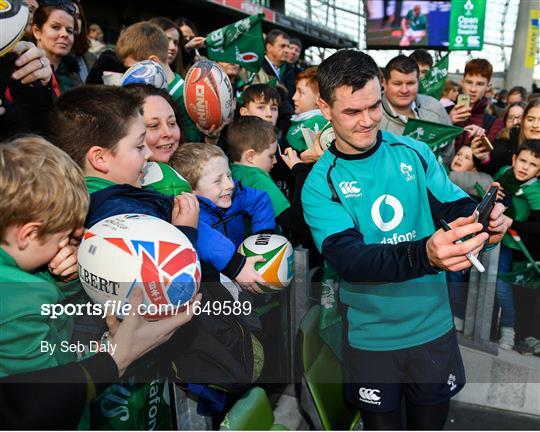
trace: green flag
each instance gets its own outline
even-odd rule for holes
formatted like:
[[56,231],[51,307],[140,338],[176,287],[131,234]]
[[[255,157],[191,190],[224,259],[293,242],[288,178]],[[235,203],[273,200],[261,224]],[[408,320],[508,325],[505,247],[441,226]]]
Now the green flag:
[[537,270],[538,267],[528,262],[519,261],[512,264],[511,272],[499,275],[499,279],[510,284],[520,286],[524,288],[536,289],[540,288],[540,276]]
[[207,36],[205,42],[208,48],[208,58],[211,60],[239,64],[247,70],[253,72],[258,72],[264,59],[265,49],[261,23],[265,15],[263,13],[251,16],[212,32]]
[[449,54],[447,54],[434,65],[420,81],[419,86],[419,93],[431,96],[437,99],[440,99],[444,88],[448,72],[449,60]]
[[436,155],[439,155],[440,150],[447,146],[454,138],[461,134],[464,128],[417,119],[410,118],[407,123],[403,135],[411,137],[427,144]]
[[481,50],[483,46],[486,0],[452,0],[451,5],[449,44],[449,50]]

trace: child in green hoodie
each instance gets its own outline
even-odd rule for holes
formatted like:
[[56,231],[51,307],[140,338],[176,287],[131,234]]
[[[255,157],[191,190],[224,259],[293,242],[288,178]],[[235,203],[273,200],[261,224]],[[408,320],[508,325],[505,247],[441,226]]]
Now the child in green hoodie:
[[[512,166],[504,167],[494,176],[494,180],[499,182],[506,195],[505,200],[508,207],[505,215],[511,218],[510,229],[516,230],[526,245],[535,254],[533,248],[536,249],[540,239],[539,233],[540,219],[540,183],[537,178],[540,173],[540,140],[526,140],[512,159]],[[501,310],[500,324],[501,328],[501,336],[499,344],[502,349],[513,350],[515,335],[514,327],[516,318],[513,295],[511,286],[500,279],[497,284],[496,297]],[[502,241],[499,263],[499,275],[510,271],[515,253],[520,250],[518,245],[511,235],[507,233]]]
[[88,209],[89,199],[82,172],[68,155],[42,138],[35,136],[25,136],[0,145],[0,377],[58,366],[76,360],[75,354],[65,349],[71,338],[74,318],[62,314],[54,319],[50,316],[51,306],[65,302],[80,291],[78,279],[75,238],[82,234],[82,227]]

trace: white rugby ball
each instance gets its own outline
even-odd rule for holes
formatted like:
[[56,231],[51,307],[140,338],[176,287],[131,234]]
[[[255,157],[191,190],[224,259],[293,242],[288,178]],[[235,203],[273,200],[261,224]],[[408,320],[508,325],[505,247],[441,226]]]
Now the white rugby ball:
[[231,83],[228,77],[221,67],[217,63],[207,60],[203,60],[194,64],[189,70],[186,76],[183,90],[185,107],[190,118],[204,130],[208,130],[214,127],[216,128],[231,120],[234,114],[235,102],[236,101]]
[[166,72],[160,64],[151,60],[144,60],[133,65],[123,74],[120,85],[123,86],[130,84],[147,84],[162,89],[167,89],[167,79]]
[[2,56],[13,48],[23,35],[27,24],[29,11],[26,2],[22,0],[0,0],[0,56]]
[[259,255],[265,257],[265,262],[256,263],[255,268],[265,281],[271,286],[270,290],[261,285],[262,291],[274,293],[283,289],[289,285],[294,275],[294,252],[291,244],[284,236],[273,234],[257,234],[249,237],[240,245],[239,252],[247,257]]
[[162,305],[180,306],[191,300],[197,292],[201,278],[201,270],[196,250],[186,236],[176,227],[153,216],[137,214],[123,214],[104,219],[86,231],[78,251],[79,276],[83,287],[90,298],[97,303],[104,304],[108,301],[115,301],[117,305],[126,303],[135,287],[141,287],[144,294],[144,303],[147,307],[147,315],[156,318],[171,314],[171,310]]

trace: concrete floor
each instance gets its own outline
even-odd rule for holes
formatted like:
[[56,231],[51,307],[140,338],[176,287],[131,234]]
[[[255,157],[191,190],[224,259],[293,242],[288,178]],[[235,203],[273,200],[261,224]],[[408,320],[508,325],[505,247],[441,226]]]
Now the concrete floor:
[[450,411],[444,430],[540,430],[540,417],[507,411],[454,401],[450,403]]

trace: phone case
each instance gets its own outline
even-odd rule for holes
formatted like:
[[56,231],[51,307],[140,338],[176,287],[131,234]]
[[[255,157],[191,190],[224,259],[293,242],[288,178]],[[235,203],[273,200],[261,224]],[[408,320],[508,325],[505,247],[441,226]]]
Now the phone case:
[[488,226],[491,212],[496,203],[498,187],[492,186],[484,196],[481,201],[478,205],[475,211],[476,215],[476,221],[483,225],[483,230],[481,230],[485,232],[488,230]]

